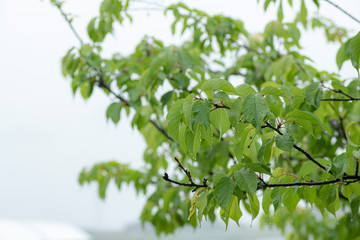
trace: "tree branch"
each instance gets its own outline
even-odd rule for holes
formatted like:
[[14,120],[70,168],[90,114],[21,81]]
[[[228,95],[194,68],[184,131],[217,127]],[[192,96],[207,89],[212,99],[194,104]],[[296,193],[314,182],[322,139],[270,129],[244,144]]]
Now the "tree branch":
[[360,23],[360,20],[356,18],[348,12],[336,4],[329,0],[323,0],[327,2],[338,9],[351,18],[355,21],[359,23]]
[[259,180],[262,182],[260,183],[259,181],[259,188],[265,189],[267,188],[282,187],[301,186],[315,186],[332,184],[340,182],[344,182],[342,183],[347,184],[358,182],[360,181],[360,176],[352,175],[344,175],[342,179],[338,179],[326,181],[318,182],[319,181],[303,182],[281,183],[274,184],[270,184],[266,183],[263,179],[259,178]]
[[339,98],[337,98],[321,99],[321,101],[360,101],[360,98],[354,97],[346,93],[339,89],[338,90],[329,88],[324,86],[324,85],[322,86],[328,89],[333,92],[341,94],[347,97],[348,98],[343,99]]
[[[325,166],[321,164],[313,158],[310,154],[300,147],[295,144],[292,146],[297,150],[303,154],[311,161],[317,165],[322,169],[326,171],[326,167]],[[261,128],[269,127],[270,128],[277,132],[279,135],[283,135],[279,128],[276,128],[267,122],[266,121],[266,125],[261,126]]]
[[61,13],[68,24],[70,28],[74,34],[75,36],[79,41],[82,46],[84,43],[80,36],[77,32],[73,25],[72,24],[72,20],[74,19],[70,18],[69,19],[69,14],[65,13],[62,8],[62,4],[57,2],[55,2],[54,5],[59,9],[60,13]]
[[[99,76],[98,86],[101,88],[105,89],[117,98],[126,106],[130,106],[130,102],[123,97],[119,94],[115,93],[110,87],[108,84],[106,84],[103,78],[103,76],[101,72],[98,72]],[[149,120],[151,124],[153,124],[155,128],[161,132],[165,137],[171,141],[174,141],[174,139],[170,136],[169,135],[164,128],[160,127],[155,121],[151,120]]]
[[155,121],[151,120],[148,120],[165,136],[165,137],[171,141],[174,141],[174,139],[166,132],[164,128],[160,127]]
[[[109,85],[105,83],[102,71],[96,69],[94,70],[98,73],[99,79],[97,82],[99,87],[105,89],[113,95],[118,99],[126,106],[130,106],[130,104],[128,100],[127,100],[119,94],[118,94],[111,89]],[[62,4],[60,3],[55,2],[54,5],[58,8],[60,12],[63,16],[68,24],[69,24],[70,28],[76,37],[79,41],[82,46],[84,43],[80,36],[75,29],[72,24],[72,19],[64,12],[62,8]],[[164,128],[160,127],[157,123],[152,120],[149,121],[168,139],[172,141],[174,141],[174,139],[168,135]]]
[[192,190],[193,192],[195,191],[199,188],[204,187],[208,187],[207,183],[207,179],[205,177],[203,180],[203,184],[196,184],[193,180],[191,175],[189,171],[183,167],[179,160],[175,157],[176,162],[178,163],[178,167],[186,174],[190,183],[184,183],[180,182],[170,179],[167,173],[165,171],[163,178],[164,180],[178,185],[190,187],[196,187]]
[[214,105],[213,103],[214,108],[213,108],[209,111],[213,111],[220,108],[230,109],[231,108],[223,104],[221,105],[215,103]]

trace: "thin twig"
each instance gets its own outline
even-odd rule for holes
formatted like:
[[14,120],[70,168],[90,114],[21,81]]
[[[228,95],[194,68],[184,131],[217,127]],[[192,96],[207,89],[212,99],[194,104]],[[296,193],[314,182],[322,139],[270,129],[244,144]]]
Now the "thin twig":
[[79,41],[82,46],[84,43],[80,36],[77,32],[76,30],[72,24],[72,19],[67,16],[69,15],[65,13],[62,8],[61,5],[57,4],[54,5],[59,9],[60,12],[64,17],[70,28],[76,37]]
[[174,141],[174,139],[170,136],[169,135],[165,130],[165,129],[159,126],[155,121],[151,120],[150,121],[163,135],[171,141]]
[[344,92],[340,89],[334,89],[327,87],[323,85],[324,88],[326,88],[335,93],[338,93],[343,95],[347,97],[348,98],[343,99],[339,98],[337,98],[321,99],[321,101],[360,101],[360,98],[354,97]]
[[265,182],[265,181],[258,177],[262,184],[259,184],[259,187],[263,189],[267,188],[282,187],[301,186],[312,186],[325,185],[332,184],[340,182],[342,182],[347,185],[348,184],[360,181],[360,177],[355,175],[347,175],[342,178],[343,179],[338,179],[326,181],[318,182],[319,181],[303,182],[281,183],[273,184],[269,184]]
[[360,101],[360,98],[356,98],[352,97],[354,98],[345,99],[333,98],[325,99],[321,99],[321,101]]
[[208,187],[206,178],[203,179],[203,184],[196,184],[193,180],[189,170],[185,169],[178,159],[175,157],[176,162],[178,163],[178,167],[185,173],[190,183],[184,183],[180,182],[170,179],[167,173],[165,172],[163,176],[163,178],[164,180],[178,185],[190,187],[196,187],[192,190],[193,192],[195,191],[199,188],[206,187]]
[[327,2],[338,9],[351,18],[355,21],[359,23],[360,23],[360,20],[356,18],[348,12],[336,4],[329,0],[323,0]]
[[221,105],[217,104],[213,104],[214,108],[213,108],[209,111],[213,111],[220,108],[230,109],[231,108],[223,104]]
[[[326,171],[326,167],[325,166],[321,164],[313,158],[310,154],[300,147],[295,144],[292,146],[297,150],[302,153],[311,161],[317,165],[322,169]],[[261,128],[269,127],[270,128],[277,132],[279,135],[283,135],[281,131],[277,128],[276,128],[267,122],[266,121],[266,125],[261,126]]]
[[329,121],[330,123],[333,127],[333,129],[338,131],[339,135],[339,137],[344,138],[346,142],[347,140],[346,134],[345,132],[344,125],[343,120],[344,122],[344,118],[343,115],[342,117],[340,113],[335,107],[331,102],[329,105],[338,116],[339,120],[339,127],[340,128],[336,127],[336,123],[332,124],[331,123],[330,118]]
[[[98,73],[100,78],[98,82],[98,86],[101,88],[105,89],[117,98],[126,106],[130,106],[130,102],[123,97],[119,94],[115,93],[108,84],[106,84],[104,80],[101,72]],[[149,120],[151,124],[153,124],[155,128],[161,132],[165,137],[171,141],[174,141],[174,139],[170,136],[169,135],[164,128],[160,127],[155,121],[151,120]]]

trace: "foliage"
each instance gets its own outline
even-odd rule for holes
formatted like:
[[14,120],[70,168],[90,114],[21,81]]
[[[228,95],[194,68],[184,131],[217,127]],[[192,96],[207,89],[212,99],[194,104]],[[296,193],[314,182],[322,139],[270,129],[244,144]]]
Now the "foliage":
[[[144,37],[132,54],[126,56],[116,53],[110,58],[102,58],[102,42],[113,32],[114,24],[122,24],[125,18],[132,20],[128,10],[133,1],[102,0],[99,15],[92,19],[87,28],[90,40],[86,43],[81,39],[72,26],[72,17],[62,11],[62,2],[53,0],[80,41],[80,47],[73,47],[66,54],[62,61],[63,74],[72,80],[71,84],[74,94],[79,91],[84,99],[90,98],[95,87],[102,89],[112,99],[105,116],[117,125],[123,109],[132,120],[131,125],[140,131],[147,143],[143,158],[145,166],[140,170],[135,170],[126,165],[115,162],[102,163],[83,170],[79,178],[80,184],[98,182],[100,198],[105,198],[106,188],[112,179],[120,189],[123,183],[132,184],[139,193],[147,194],[148,198],[141,215],[142,222],[150,222],[155,226],[157,233],[171,233],[177,228],[190,224],[195,227],[204,219],[214,222],[218,215],[227,225],[230,219],[238,224],[244,210],[249,212],[254,220],[263,211],[262,223],[274,224],[284,230],[286,225],[291,223],[293,231],[289,239],[308,239],[309,235],[317,239],[354,239],[359,236],[360,177],[358,171],[360,152],[360,107],[359,78],[343,79],[338,74],[316,69],[309,57],[303,55],[300,43],[302,32],[317,28],[323,29],[327,41],[341,43],[335,60],[339,69],[348,59],[359,74],[360,62],[360,32],[350,37],[347,30],[320,16],[310,16],[306,4],[314,4],[320,8],[320,1],[297,1],[267,0],[261,2],[266,10],[270,4],[276,4],[278,11],[277,18],[267,24],[262,33],[252,33],[246,29],[242,21],[221,15],[211,15],[180,3],[166,7],[165,13],[174,17],[170,28],[174,34],[187,34],[193,36],[181,45],[167,45],[154,37]],[[299,12],[292,21],[284,22],[283,4],[287,4]],[[231,57],[234,62],[225,61]],[[325,0],[341,10],[338,6]]]

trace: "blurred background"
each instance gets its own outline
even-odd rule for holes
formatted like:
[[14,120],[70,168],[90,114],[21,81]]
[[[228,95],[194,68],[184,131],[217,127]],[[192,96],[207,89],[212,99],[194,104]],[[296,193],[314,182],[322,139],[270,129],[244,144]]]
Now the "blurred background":
[[[119,193],[114,184],[110,184],[105,202],[99,199],[96,185],[80,187],[77,181],[78,175],[82,168],[101,161],[115,160],[124,163],[130,163],[133,168],[141,167],[144,142],[136,130],[132,130],[128,119],[123,115],[118,127],[106,121],[105,112],[110,100],[100,91],[96,91],[91,99],[85,101],[79,96],[73,96],[69,82],[61,74],[60,62],[62,57],[71,46],[78,46],[78,42],[61,15],[48,1],[32,0],[0,0],[0,183],[0,239],[155,239],[155,235],[149,225],[142,231],[138,219],[146,197],[137,195],[131,187],[124,187]],[[144,35],[155,36],[169,44],[182,42],[180,37],[171,35],[170,28],[171,20],[160,11],[147,9],[146,1],[142,1],[132,10],[133,22],[117,28],[113,37],[108,37],[105,42],[105,54],[110,54],[116,51],[122,54],[129,54]],[[254,33],[263,29],[266,23],[276,17],[276,12],[273,8],[264,13],[262,5],[253,0],[227,0],[221,1],[209,0],[183,1],[190,6],[199,8],[211,14],[224,14],[243,20],[247,29]],[[165,239],[239,239],[251,236],[255,239],[279,239],[280,232],[275,231],[259,233],[256,222],[251,225],[250,220],[242,219],[240,230],[232,225],[224,236],[225,226],[220,223],[213,226],[206,225],[195,232],[191,229],[180,230],[177,234]],[[303,52],[311,57],[319,68],[336,72],[335,54],[339,46],[325,43],[322,32],[312,31],[302,37]],[[83,39],[87,39],[86,28],[88,21],[98,13],[100,0],[72,0],[65,3],[65,10],[76,15],[74,25]],[[332,19],[340,25],[358,31],[358,26],[341,12],[322,1],[321,14]],[[360,16],[360,2],[357,0],[335,1],[355,16]],[[356,75],[347,61],[341,73],[345,78]],[[293,18],[292,12],[287,9],[286,18]],[[173,1],[157,1],[162,5],[168,5]],[[309,12],[314,11],[313,4],[308,4]]]

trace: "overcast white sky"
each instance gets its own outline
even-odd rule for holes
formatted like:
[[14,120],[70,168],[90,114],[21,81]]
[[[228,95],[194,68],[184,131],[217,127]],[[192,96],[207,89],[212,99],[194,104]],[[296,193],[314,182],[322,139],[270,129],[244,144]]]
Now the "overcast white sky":
[[[77,182],[77,177],[82,168],[100,161],[116,160],[128,163],[135,167],[141,166],[141,158],[144,147],[144,142],[138,133],[130,128],[129,122],[124,115],[118,127],[106,122],[105,112],[110,100],[99,91],[95,91],[94,96],[86,102],[78,96],[72,97],[69,80],[63,79],[60,69],[60,59],[69,48],[78,42],[57,10],[46,1],[34,0],[0,0],[0,7],[0,218],[16,220],[40,220],[59,221],[86,227],[102,229],[115,229],[137,220],[145,199],[136,197],[135,192],[130,188],[125,188],[120,192],[111,184],[105,202],[98,199],[96,185],[81,188]],[[130,53],[144,34],[153,35],[169,43],[180,41],[177,37],[171,36],[169,29],[170,21],[160,12],[137,12],[133,12],[134,23],[116,30],[115,38],[107,38],[105,51],[112,52]],[[211,13],[221,13],[242,19],[245,23],[246,28],[253,32],[260,31],[267,22],[275,17],[274,10],[264,14],[261,6],[257,5],[255,0],[225,0],[221,1],[209,0],[184,1]],[[326,45],[320,33],[312,33],[305,36],[303,42],[304,50],[320,68],[336,71],[335,54],[338,47],[334,45]],[[66,9],[77,15],[75,26],[82,37],[86,39],[86,23],[98,12],[99,0],[73,0],[66,4]],[[324,2],[321,14],[358,32],[360,26],[343,14]],[[360,18],[360,1],[354,0],[338,1],[339,4],[356,16]],[[356,76],[347,63],[344,72],[345,76]]]

